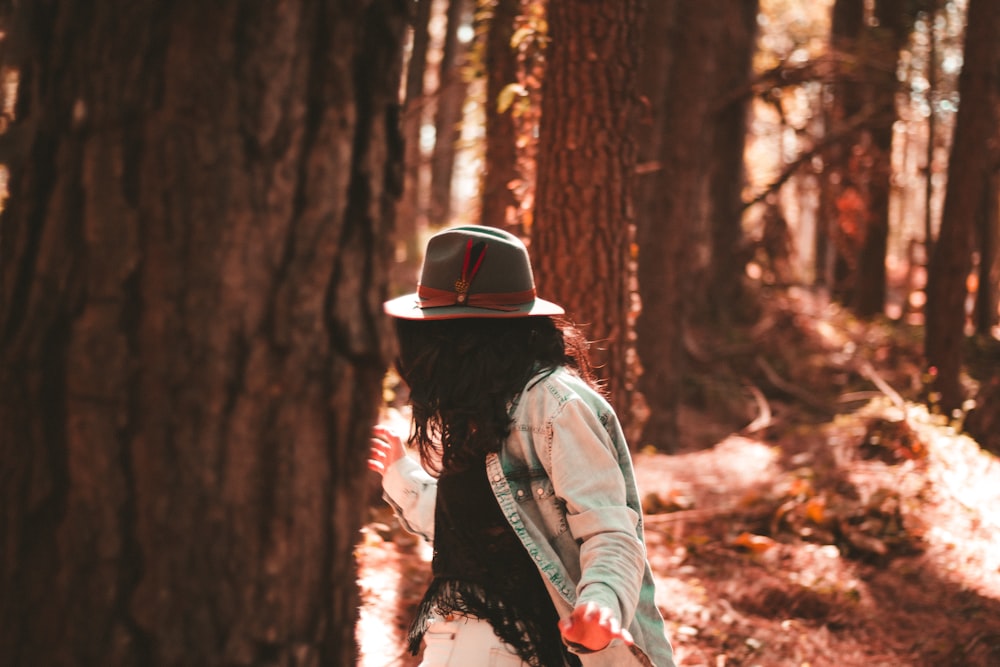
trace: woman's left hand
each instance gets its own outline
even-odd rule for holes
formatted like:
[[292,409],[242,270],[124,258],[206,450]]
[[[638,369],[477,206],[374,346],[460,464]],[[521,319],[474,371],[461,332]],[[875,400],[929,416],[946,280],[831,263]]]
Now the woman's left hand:
[[615,639],[620,639],[627,645],[632,645],[634,641],[629,631],[621,626],[619,621],[607,607],[602,607],[593,602],[588,602],[575,608],[569,617],[562,619],[558,624],[563,637],[568,642],[580,645],[592,651],[597,651],[607,647],[610,642]]

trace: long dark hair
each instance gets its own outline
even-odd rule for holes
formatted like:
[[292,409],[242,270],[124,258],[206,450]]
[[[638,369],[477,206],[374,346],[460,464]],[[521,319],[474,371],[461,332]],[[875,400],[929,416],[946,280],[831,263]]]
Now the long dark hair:
[[396,320],[399,355],[397,370],[409,387],[414,427],[409,443],[417,447],[425,467],[436,473],[458,470],[482,460],[488,452],[497,452],[510,431],[509,406],[534,376],[552,372],[558,366],[568,366],[590,384],[596,386],[586,352],[586,343],[579,331],[568,320],[546,317],[472,318],[426,321]]

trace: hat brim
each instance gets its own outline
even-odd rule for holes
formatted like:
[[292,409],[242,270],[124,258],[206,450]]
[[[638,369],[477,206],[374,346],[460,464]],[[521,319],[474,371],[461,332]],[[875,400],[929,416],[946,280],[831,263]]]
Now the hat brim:
[[565,314],[565,310],[555,303],[538,298],[520,305],[512,310],[502,310],[458,305],[423,308],[419,306],[420,300],[416,292],[384,302],[383,309],[389,315],[400,319],[415,320],[436,320],[474,318],[512,318],[538,316],[556,316]]

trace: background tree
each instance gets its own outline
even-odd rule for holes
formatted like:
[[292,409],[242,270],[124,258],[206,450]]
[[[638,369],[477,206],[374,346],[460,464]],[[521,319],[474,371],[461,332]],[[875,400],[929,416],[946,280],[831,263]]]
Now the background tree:
[[518,176],[517,164],[516,133],[513,117],[513,104],[504,101],[503,93],[517,82],[517,59],[511,43],[514,32],[514,24],[520,9],[520,0],[493,0],[485,17],[486,31],[483,58],[486,80],[484,168],[481,187],[481,224],[497,227],[509,227],[519,203],[510,186]]
[[406,9],[403,1],[261,3],[127,0],[123,2],[18,3],[3,66],[21,77],[15,123],[4,140],[12,173],[10,198],[0,226],[0,505],[0,653],[6,666],[27,666],[352,665],[357,596],[352,552],[361,518],[366,443],[384,370],[382,302],[393,203],[399,187],[398,87]]
[[892,192],[892,168],[891,163],[894,128],[899,116],[896,109],[896,97],[900,87],[897,74],[900,51],[907,42],[916,18],[917,3],[910,0],[877,0],[873,10],[873,19],[864,31],[863,64],[868,71],[864,103],[871,108],[872,117],[862,136],[862,143],[859,151],[864,157],[863,170],[868,212],[867,223],[857,260],[857,276],[848,304],[859,316],[870,317],[884,313],[887,283],[886,274],[887,247],[890,230],[890,200]]
[[446,19],[446,28],[441,57],[438,69],[438,88],[436,96],[435,140],[431,163],[431,178],[428,209],[429,221],[435,227],[447,224],[451,217],[452,187],[457,146],[461,135],[461,122],[467,94],[467,85],[463,73],[469,49],[468,42],[459,39],[459,29],[471,22],[471,0],[448,0]]
[[1000,323],[1000,147],[995,147],[992,153],[992,162],[983,195],[981,208],[977,216],[977,233],[979,253],[974,324],[976,333],[981,336],[987,338],[991,336],[994,328]]
[[986,0],[969,0],[965,50],[959,82],[960,102],[949,164],[949,176],[940,230],[931,260],[928,279],[925,351],[928,365],[936,369],[935,387],[941,396],[941,406],[948,412],[961,406],[966,397],[960,379],[962,368],[966,318],[967,280],[971,270],[977,216],[982,208],[993,166],[998,138],[1000,91],[1000,4]]
[[426,227],[426,207],[423,201],[420,175],[423,168],[423,159],[421,147],[421,130],[429,118],[428,111],[430,107],[425,96],[424,83],[427,67],[427,59],[430,37],[428,24],[430,19],[433,0],[417,0],[409,5],[412,12],[410,50],[406,65],[404,103],[401,125],[405,149],[403,193],[397,210],[396,261],[393,265],[392,292],[401,294],[411,289],[420,268],[422,257],[421,231]]
[[[834,139],[824,154],[827,162],[822,229],[818,235],[818,275],[823,276],[832,267],[832,291],[835,297],[859,315],[869,317],[884,312],[887,286],[886,262],[890,229],[890,202],[892,194],[892,147],[895,124],[898,118],[895,99],[901,87],[897,75],[900,51],[907,43],[917,16],[918,3],[901,0],[877,0],[869,10],[861,0],[836,0],[832,12],[831,44],[834,79],[830,87],[833,100],[828,117],[828,135]],[[833,252],[832,264],[824,255],[828,250]]]
[[857,275],[857,261],[864,241],[863,234],[867,227],[868,212],[857,160],[852,160],[852,147],[856,144],[859,128],[866,121],[861,74],[865,55],[860,52],[865,21],[864,0],[835,0],[832,10],[830,44],[834,75],[831,90],[832,103],[827,110],[827,134],[837,137],[827,151],[823,198],[821,234],[829,238],[829,244],[822,244],[828,256],[818,257],[818,275],[824,276],[834,296],[845,303],[851,300]]
[[743,264],[744,246],[742,193],[746,183],[744,159],[748,122],[753,55],[756,50],[757,20],[759,4],[756,0],[742,0],[719,8],[726,15],[720,22],[716,62],[709,73],[712,78],[702,85],[710,89],[713,100],[708,120],[712,134],[708,218],[710,250],[704,299],[698,299],[707,306],[700,315],[724,326],[736,320],[745,321],[753,318],[752,300],[742,286],[745,273]]
[[[677,421],[684,371],[684,324],[701,298],[712,294],[713,304],[733,314],[741,305],[722,296],[736,294],[743,269],[735,254],[743,236],[740,225],[743,138],[745,134],[746,88],[749,82],[756,4],[733,0],[716,0],[696,3],[677,1],[651,4],[644,25],[642,73],[642,93],[649,103],[651,115],[640,143],[643,174],[637,208],[638,282],[642,308],[636,324],[637,350],[643,370],[639,385],[650,411],[641,442],[665,450],[675,449],[679,435]],[[709,289],[698,287],[696,275],[708,276]],[[694,257],[711,257],[710,262],[696,262]]]
[[551,0],[548,5],[549,45],[546,54],[546,73],[542,91],[542,112],[538,151],[538,177],[531,240],[539,292],[563,304],[571,316],[586,328],[586,335],[595,342],[594,359],[612,400],[625,422],[629,420],[633,387],[628,358],[630,323],[631,190],[635,159],[632,130],[636,79],[638,0],[597,0],[583,3],[566,0]]

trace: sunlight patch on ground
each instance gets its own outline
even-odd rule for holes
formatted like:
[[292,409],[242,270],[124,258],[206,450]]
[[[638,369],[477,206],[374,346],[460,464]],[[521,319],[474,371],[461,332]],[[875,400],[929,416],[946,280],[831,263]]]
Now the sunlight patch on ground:
[[949,428],[936,423],[934,417],[928,414],[925,406],[916,406],[909,411],[908,421],[928,447],[928,479],[933,483],[939,502],[934,507],[932,518],[933,525],[925,536],[931,555],[940,555],[943,551],[949,553],[948,561],[960,564],[949,568],[949,574],[968,588],[1000,601],[1000,463],[995,456],[981,449],[977,443],[964,435],[957,435]]
[[358,546],[359,576],[358,581],[362,602],[356,629],[356,638],[361,651],[357,667],[389,667],[400,664],[402,649],[405,643],[402,634],[397,625],[395,616],[399,607],[399,593],[401,582],[401,569],[398,562],[399,556],[395,549],[390,549],[375,532],[366,527],[362,544]]
[[[773,481],[780,472],[777,462],[779,452],[774,448],[758,441],[738,436],[730,436],[710,449],[675,455],[641,452],[634,455],[637,484],[641,497],[658,496],[669,503],[672,499],[691,498],[697,495],[699,501],[696,510],[709,511],[732,509]],[[647,518],[647,523],[655,523],[659,520],[654,515]],[[697,470],[699,474],[692,479],[691,470]],[[672,523],[679,517],[669,517]]]

